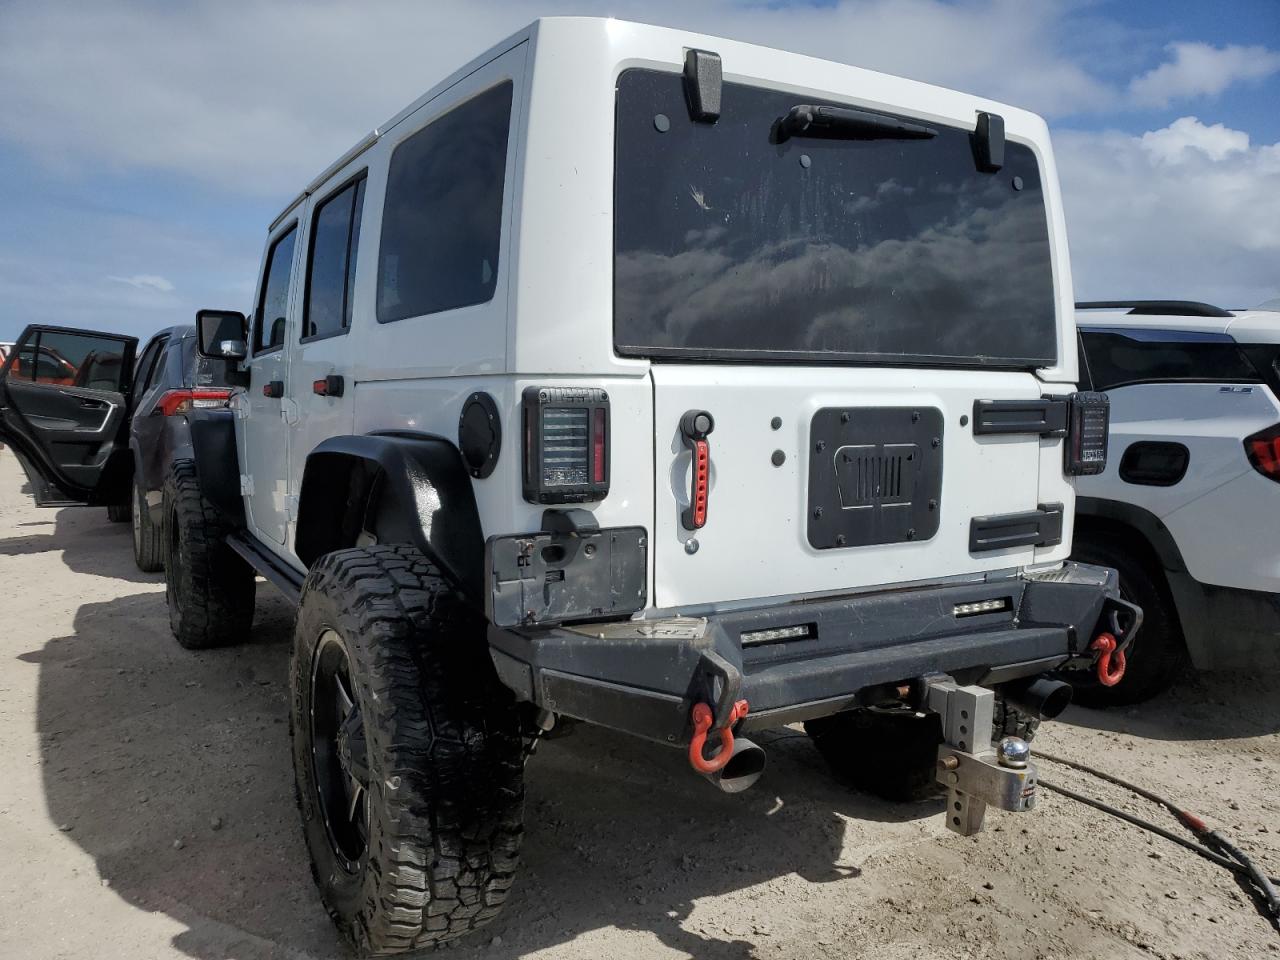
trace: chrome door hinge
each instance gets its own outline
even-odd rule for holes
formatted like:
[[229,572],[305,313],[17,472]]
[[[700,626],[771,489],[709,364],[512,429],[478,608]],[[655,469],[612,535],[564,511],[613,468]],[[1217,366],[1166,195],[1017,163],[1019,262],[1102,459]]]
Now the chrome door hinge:
[[240,480],[240,492],[242,496],[252,496],[254,492],[254,483],[251,475],[241,474],[239,478]]

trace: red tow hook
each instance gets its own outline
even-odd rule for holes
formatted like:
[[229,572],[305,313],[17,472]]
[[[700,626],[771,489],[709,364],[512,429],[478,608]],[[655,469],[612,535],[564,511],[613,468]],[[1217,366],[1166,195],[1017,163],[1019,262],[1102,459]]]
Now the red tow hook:
[[716,773],[725,767],[733,756],[734,746],[733,726],[748,714],[749,708],[748,700],[738,700],[734,704],[726,725],[720,732],[721,744],[719,751],[710,759],[705,758],[703,754],[706,738],[714,719],[711,707],[704,703],[696,703],[691,711],[694,731],[689,747],[689,760],[692,766],[697,772],[705,774]]
[[1096,667],[1097,680],[1104,686],[1112,687],[1119,683],[1124,675],[1126,667],[1125,651],[1117,650],[1117,640],[1112,634],[1104,632],[1098,635],[1091,644],[1090,649],[1101,651]]

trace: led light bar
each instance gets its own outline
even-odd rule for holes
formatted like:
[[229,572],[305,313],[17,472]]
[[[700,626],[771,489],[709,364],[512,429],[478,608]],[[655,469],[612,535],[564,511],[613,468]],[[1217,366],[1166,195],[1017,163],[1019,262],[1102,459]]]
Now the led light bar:
[[953,613],[956,618],[1010,610],[1011,604],[1011,598],[1006,597],[975,602],[961,603],[954,606]]
[[743,646],[755,645],[802,639],[812,639],[815,635],[814,624],[804,624],[775,628],[765,629],[741,633],[741,642]]

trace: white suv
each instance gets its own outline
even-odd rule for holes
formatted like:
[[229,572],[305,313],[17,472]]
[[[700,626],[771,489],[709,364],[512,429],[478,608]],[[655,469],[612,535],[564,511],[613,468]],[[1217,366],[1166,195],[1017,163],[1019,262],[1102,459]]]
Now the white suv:
[[[567,719],[593,722],[679,748],[693,770],[732,793],[761,776],[765,753],[742,734],[802,721],[838,773],[884,791],[947,788],[946,825],[966,835],[980,830],[987,804],[1019,812],[1035,804],[1037,775],[1021,739],[991,740],[1063,709],[1070,689],[1045,673],[1098,664],[1133,638],[1141,613],[1120,599],[1114,571],[1068,562],[1077,478],[1105,465],[1106,397],[1076,393],[1076,339],[1062,205],[1046,125],[1036,115],[948,90],[743,43],[605,19],[541,20],[473,61],[356,144],[303,190],[270,225],[252,314],[201,311],[201,348],[246,387],[230,409],[191,419],[194,460],[177,464],[164,490],[168,600],[177,641],[198,648],[247,638],[258,572],[299,604],[291,669],[295,775],[306,836],[323,899],[343,932],[365,953],[401,951],[457,937],[495,916],[513,883],[522,834],[523,766],[539,735]],[[66,497],[99,498],[90,464],[107,464],[126,383],[92,392],[8,377],[9,427],[29,468]],[[37,328],[27,333],[83,364],[93,335]]]
[[1118,568],[1122,591],[1142,607],[1146,617],[1141,638],[1130,648],[1124,680],[1110,689],[1086,682],[1077,686],[1078,697],[1098,703],[1132,703],[1164,690],[1188,658],[1197,668],[1254,670],[1280,667],[1280,313],[1275,309],[1227,310],[1201,303],[1172,301],[1078,303],[1077,321],[1082,344],[1081,383],[1108,394],[1111,402],[1111,452],[1105,471],[1079,480],[1074,557]]

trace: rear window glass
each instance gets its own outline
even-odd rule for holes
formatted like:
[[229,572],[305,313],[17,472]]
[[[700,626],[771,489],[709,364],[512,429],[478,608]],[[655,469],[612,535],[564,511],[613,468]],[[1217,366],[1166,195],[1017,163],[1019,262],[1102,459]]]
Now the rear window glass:
[[639,69],[624,72],[618,80],[615,170],[615,345],[620,354],[655,356],[982,365],[1033,367],[1056,363],[1057,344],[1053,276],[1040,173],[1031,148],[1008,140],[1003,168],[993,175],[977,169],[971,132],[932,124],[936,137],[917,140],[777,138],[775,123],[799,103],[824,104],[818,99],[725,82],[721,117],[713,124],[690,121],[680,75]]
[[506,81],[451,110],[396,147],[390,161],[379,252],[377,308],[378,322],[388,322],[486,302],[494,296],[498,266],[506,161],[513,87]]
[[1128,384],[1152,382],[1260,382],[1258,372],[1238,345],[1228,337],[1195,340],[1175,331],[1166,339],[1159,339],[1159,332],[1144,331],[1133,337],[1114,332],[1102,333],[1082,332],[1082,336],[1094,389],[1105,390]]

